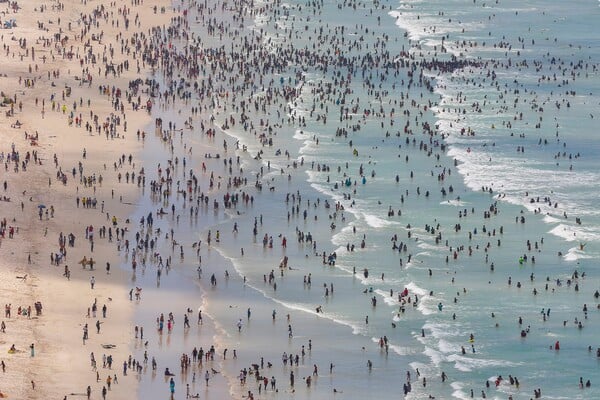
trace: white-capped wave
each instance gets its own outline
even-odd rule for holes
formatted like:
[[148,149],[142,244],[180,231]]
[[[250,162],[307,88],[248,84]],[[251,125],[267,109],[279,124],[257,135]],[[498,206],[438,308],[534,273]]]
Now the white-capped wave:
[[452,354],[445,359],[450,362],[454,362],[455,368],[461,371],[469,372],[475,369],[493,367],[514,367],[519,365],[522,363],[516,363],[504,360],[501,360],[478,358],[476,356],[468,357],[464,355],[456,354]]
[[362,216],[367,224],[371,227],[374,228],[382,228],[395,225],[399,225],[400,223],[396,221],[386,220],[384,219],[371,214],[363,213],[362,212]]

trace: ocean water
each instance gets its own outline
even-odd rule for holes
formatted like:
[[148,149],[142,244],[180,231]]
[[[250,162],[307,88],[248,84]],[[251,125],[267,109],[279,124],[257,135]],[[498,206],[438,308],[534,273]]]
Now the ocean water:
[[[544,398],[599,398],[598,301],[594,296],[600,282],[596,266],[600,253],[600,216],[597,209],[600,140],[595,135],[599,98],[600,31],[594,28],[600,14],[597,1],[448,1],[316,2],[233,3],[212,12],[213,2],[187,4],[195,40],[204,50],[227,48],[224,65],[208,57],[198,83],[211,81],[214,90],[201,96],[191,88],[193,102],[175,104],[182,112],[156,109],[156,114],[182,128],[192,106],[207,107],[203,117],[192,117],[194,128],[173,132],[173,152],[152,135],[146,140],[145,166],[179,159],[173,173],[183,189],[191,168],[201,178],[199,190],[211,199],[192,216],[181,193],[171,198],[179,218],[169,215],[155,219],[160,255],[173,257],[171,267],[156,285],[156,261],[131,276],[152,300],[140,305],[137,322],[145,325],[160,365],[177,366],[179,356],[199,343],[217,345],[216,367],[235,391],[251,391],[260,398],[292,397],[330,399],[335,388],[343,398],[402,397],[408,371],[412,380],[408,399],[477,397],[527,399],[540,387]],[[201,308],[216,332],[208,339],[196,325],[184,336],[176,331],[168,344],[151,328],[157,309],[182,315],[184,307]],[[259,362],[265,360],[259,375],[276,378],[279,393],[259,391],[254,378],[240,388],[239,371]],[[133,220],[170,205],[145,193]],[[143,375],[140,396],[168,392],[164,380]],[[223,208],[224,193],[250,194],[254,201]],[[282,353],[300,355],[299,366],[282,365]],[[244,176],[249,184],[239,187],[227,187],[229,176]],[[213,27],[225,23],[222,35],[205,31],[209,18]],[[202,134],[200,121],[218,131],[215,138]],[[310,376],[316,364],[320,372],[309,388],[303,378]],[[157,179],[156,168],[147,167],[147,179]],[[591,388],[579,388],[579,378],[591,381]],[[177,245],[163,237],[172,228]],[[288,382],[292,370],[297,380],[293,389]],[[242,46],[245,38],[255,44],[251,50]],[[246,55],[236,60],[230,47]],[[519,378],[519,387],[509,382],[509,375]],[[207,154],[188,153],[203,146]],[[335,252],[335,263],[324,262]],[[289,268],[279,268],[285,256]],[[550,348],[559,340],[559,352]],[[133,349],[140,358],[143,347]],[[274,60],[267,68],[260,62]]]

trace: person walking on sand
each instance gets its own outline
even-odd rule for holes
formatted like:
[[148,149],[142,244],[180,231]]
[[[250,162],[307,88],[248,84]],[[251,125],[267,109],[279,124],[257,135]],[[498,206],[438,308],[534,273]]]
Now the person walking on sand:
[[210,380],[210,375],[208,370],[206,370],[205,374],[205,378],[206,384],[208,387],[209,378]]
[[88,327],[87,323],[86,323],[83,328],[83,343],[85,346],[85,342],[88,338]]
[[95,278],[93,275],[90,279],[90,283],[91,289],[94,289],[95,282]]

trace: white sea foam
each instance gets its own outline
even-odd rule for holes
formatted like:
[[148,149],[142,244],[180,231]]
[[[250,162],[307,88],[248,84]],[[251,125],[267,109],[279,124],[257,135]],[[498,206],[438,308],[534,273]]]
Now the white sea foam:
[[388,306],[392,306],[394,307],[398,305],[398,304],[397,300],[389,295],[389,292],[386,292],[380,289],[375,289],[374,292],[380,296],[381,296],[383,300]]
[[[345,244],[352,241],[352,240],[355,236],[353,232],[353,229],[351,225],[347,225],[342,228],[339,232],[335,233],[332,237],[332,242],[334,245],[341,246],[345,246]],[[345,251],[345,247],[341,247],[344,249]]]
[[571,225],[563,224],[559,224],[548,232],[552,234],[562,238],[569,242],[578,241],[583,243],[591,241],[600,241],[600,231],[595,227],[583,228],[585,227],[576,227]]
[[[431,256],[432,253],[427,251],[423,251],[425,252],[420,252],[415,255],[415,258],[422,257],[427,257]],[[412,260],[411,263],[409,264],[412,264]]]
[[450,33],[456,33],[464,30],[470,30],[481,29],[483,25],[475,22],[463,23],[456,19],[452,22],[448,22],[448,20],[440,19],[438,15],[428,15],[422,12],[418,13],[411,12],[409,7],[401,7],[396,10],[387,13],[395,20],[396,25],[407,32],[410,39],[419,41],[425,38],[440,38]]
[[589,259],[594,258],[594,255],[586,253],[583,249],[582,251],[579,247],[573,247],[568,250],[568,252],[562,257],[566,261],[576,261],[582,259]]
[[438,246],[434,244],[430,244],[422,240],[420,240],[417,246],[422,249],[430,250],[435,251],[439,251],[441,250],[440,246]]
[[392,344],[389,344],[389,348],[395,352],[397,354],[401,356],[407,356],[415,354],[415,350],[409,347],[400,346]]
[[563,219],[549,215],[545,215],[543,219],[543,221],[549,224],[560,223],[564,221]]
[[366,334],[367,330],[359,323],[348,320],[343,317],[333,313],[323,312],[318,313],[315,308],[310,305],[298,303],[288,302],[269,296],[265,291],[252,285],[247,285],[257,291],[267,298],[282,306],[291,310],[299,311],[316,316],[316,317],[328,319],[338,324],[349,327],[354,335]]
[[409,294],[412,293],[419,295],[419,297],[423,297],[429,293],[426,289],[421,288],[411,281],[406,285],[404,286],[409,290]]
[[427,356],[436,367],[438,367],[442,362],[446,361],[446,359],[442,353],[430,347],[425,347],[423,354]]
[[431,336],[437,339],[444,338],[448,338],[461,336],[462,334],[456,325],[452,325],[447,323],[433,322],[430,321],[423,325],[423,329],[428,330],[429,332],[428,336]]
[[439,203],[442,205],[447,205],[459,207],[463,207],[467,205],[469,203],[465,203],[467,202],[455,199],[453,200],[446,200]]
[[382,228],[400,224],[400,223],[396,221],[386,220],[377,216],[363,212],[362,215],[363,218],[368,225],[373,228]]
[[447,354],[448,353],[452,353],[457,351],[460,350],[459,346],[453,345],[449,342],[441,338],[438,342],[438,347],[440,351]]
[[461,371],[468,372],[474,370],[474,369],[494,367],[515,367],[522,364],[520,363],[516,363],[504,360],[500,360],[488,359],[469,357],[457,354],[451,354],[446,359],[447,361],[455,363],[455,368]]
[[437,306],[435,303],[434,305],[435,301],[432,296],[423,296],[419,301],[417,308],[423,315],[430,315],[435,313],[438,312]]
[[467,400],[471,399],[470,394],[464,391],[465,384],[463,382],[457,381],[453,381],[455,382],[451,382],[450,386],[451,386],[453,390],[452,395],[455,398],[463,400]]

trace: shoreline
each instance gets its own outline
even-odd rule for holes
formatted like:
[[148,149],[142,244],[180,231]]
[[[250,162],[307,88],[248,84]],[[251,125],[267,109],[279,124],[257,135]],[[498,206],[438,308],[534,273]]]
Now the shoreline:
[[[390,103],[340,114],[340,124],[355,130],[344,136],[325,128],[325,118],[335,121],[335,107],[359,96],[356,92],[322,92],[329,75],[321,70],[323,58],[311,58],[298,47],[283,55],[316,63],[311,75],[297,59],[285,68],[265,50],[279,28],[262,30],[251,24],[263,17],[277,18],[277,4],[261,9],[220,9],[218,3],[176,3],[173,10],[152,9],[157,0],[125,13],[119,8],[96,9],[85,37],[96,36],[82,48],[68,49],[72,38],[50,39],[35,53],[74,59],[28,67],[30,35],[9,61],[14,74],[2,78],[16,94],[12,110],[1,124],[0,149],[20,159],[6,163],[7,200],[0,212],[17,231],[0,242],[0,271],[9,278],[0,283],[13,313],[1,338],[3,348],[15,342],[17,352],[7,355],[7,376],[15,386],[0,389],[13,398],[84,397],[88,379],[92,398],[101,398],[108,374],[115,376],[108,398],[161,397],[182,398],[183,393],[209,398],[273,398],[276,394],[324,398],[343,391],[377,396],[393,376],[417,374],[413,396],[443,393],[449,383],[458,397],[501,374],[518,374],[528,392],[538,381],[505,354],[520,344],[543,349],[560,336],[564,350],[570,347],[558,318],[571,319],[561,308],[561,279],[589,291],[598,279],[578,275],[595,244],[568,253],[574,263],[553,250],[570,245],[550,236],[544,248],[545,220],[527,215],[527,230],[523,228],[528,206],[507,204],[492,194],[471,190],[443,135],[438,136],[438,112],[420,113],[439,93],[426,93],[431,81],[419,84],[399,107],[415,114],[415,125],[393,128],[395,108],[389,114],[390,130],[384,135],[359,135],[358,130],[387,125]],[[255,55],[244,54],[234,20],[256,35]],[[14,316],[16,307],[42,301],[42,316]],[[119,23],[138,25],[140,18],[144,23],[130,42]],[[12,42],[29,33],[30,20],[19,21]],[[526,315],[527,330],[515,331],[515,313]],[[499,388],[506,393],[525,396],[512,382]],[[201,38],[191,35],[190,15],[197,18]],[[511,295],[530,307],[507,309]],[[79,265],[84,256],[96,262],[94,271]],[[500,300],[495,304],[484,302],[492,287]],[[273,80],[266,91],[262,78],[281,75],[281,81]],[[332,59],[330,69],[339,72],[348,67]],[[471,339],[472,355],[465,351],[464,339],[472,331]],[[103,355],[114,355],[112,370],[105,367]],[[146,98],[153,101],[153,113],[145,113]],[[535,353],[548,361],[560,353]],[[454,184],[455,194],[436,192]],[[494,319],[468,317],[484,311]],[[579,321],[581,341],[590,338]],[[261,82],[248,78],[254,67]],[[87,322],[90,339],[80,338]],[[99,375],[89,360],[93,350]],[[311,88],[312,112],[305,98]],[[144,68],[134,74],[136,58]],[[29,343],[35,343],[35,356],[29,354]],[[89,67],[91,73],[70,74]],[[414,90],[426,92],[417,101]],[[95,203],[85,207],[84,198]]]

